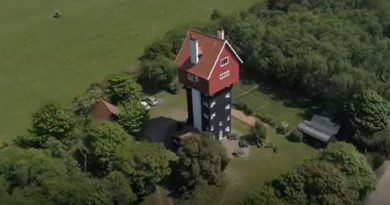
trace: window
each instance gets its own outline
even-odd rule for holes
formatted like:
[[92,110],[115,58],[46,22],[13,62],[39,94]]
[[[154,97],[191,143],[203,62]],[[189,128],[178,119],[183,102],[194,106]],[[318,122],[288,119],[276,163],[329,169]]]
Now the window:
[[209,116],[208,115],[204,113],[203,116],[207,119],[209,119]]
[[189,73],[187,75],[187,79],[192,82],[198,82],[199,81],[199,77]]
[[230,116],[227,116],[226,122],[227,121],[231,120],[230,119]]
[[203,105],[206,107],[208,107],[208,103],[207,102],[203,102]]
[[230,104],[229,104],[225,106],[225,109],[228,110],[230,109]]
[[229,63],[229,59],[230,58],[227,57],[223,58],[220,62],[220,66],[222,67],[228,64]]
[[212,109],[216,103],[216,101],[212,101],[211,105],[210,106]]
[[230,98],[230,93],[227,93],[225,96],[225,98]]
[[216,117],[216,113],[212,113],[211,115],[211,119],[214,119],[212,118]]
[[187,74],[187,79],[192,82],[194,82],[194,75],[192,74]]
[[214,126],[212,125],[210,129],[210,131],[214,131]]
[[230,71],[227,71],[221,74],[220,75],[219,77],[220,79],[221,80],[229,76],[230,75]]
[[219,123],[219,126],[222,126],[223,124],[221,120]]
[[226,132],[230,132],[230,127],[228,125],[225,129]]

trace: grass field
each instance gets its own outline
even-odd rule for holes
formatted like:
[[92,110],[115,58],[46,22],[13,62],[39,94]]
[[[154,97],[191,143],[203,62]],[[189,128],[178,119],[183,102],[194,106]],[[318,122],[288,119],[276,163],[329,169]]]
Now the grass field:
[[[137,63],[137,59],[142,53],[143,49],[157,38],[162,37],[165,32],[178,26],[194,22],[206,22],[213,8],[217,8],[227,15],[247,8],[258,0],[108,0],[0,0],[0,93],[2,94],[0,102],[0,139],[11,139],[16,135],[24,133],[27,127],[31,113],[41,104],[48,101],[55,101],[67,105],[73,97],[80,93],[92,82],[100,81],[108,74],[115,73],[127,69]],[[52,17],[56,10],[61,10],[63,17],[56,19]]]

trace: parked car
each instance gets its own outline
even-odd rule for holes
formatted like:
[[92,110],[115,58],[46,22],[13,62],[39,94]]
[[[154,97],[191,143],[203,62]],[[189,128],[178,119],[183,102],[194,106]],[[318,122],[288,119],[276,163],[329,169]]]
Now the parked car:
[[145,110],[150,110],[150,106],[147,102],[143,101],[141,101],[141,105],[143,106]]
[[153,96],[148,96],[150,97],[145,97],[144,100],[146,102],[151,106],[157,105],[158,103],[155,97]]

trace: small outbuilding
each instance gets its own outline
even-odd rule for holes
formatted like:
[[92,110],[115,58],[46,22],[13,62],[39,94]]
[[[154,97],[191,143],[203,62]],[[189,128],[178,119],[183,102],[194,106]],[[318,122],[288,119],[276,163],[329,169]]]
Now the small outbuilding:
[[306,134],[323,142],[327,143],[339,132],[340,126],[335,123],[332,122],[329,118],[322,116],[318,115],[314,115],[310,121],[305,120],[298,125],[298,129],[302,132]]
[[113,121],[117,119],[118,117],[119,112],[119,108],[117,106],[113,105],[107,101],[101,100],[95,107],[92,113],[92,118],[96,120],[108,120]]

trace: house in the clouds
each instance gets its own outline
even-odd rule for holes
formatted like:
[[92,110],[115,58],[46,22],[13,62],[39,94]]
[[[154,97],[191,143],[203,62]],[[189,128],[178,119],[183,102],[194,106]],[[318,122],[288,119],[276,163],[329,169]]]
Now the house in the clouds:
[[216,36],[208,35],[195,30],[190,30],[187,34],[175,61],[178,68],[178,77],[180,82],[184,84],[187,94],[188,119],[187,120],[188,124],[196,128],[200,131],[212,132],[216,135],[218,139],[221,139],[229,134],[231,130],[231,88],[239,79],[239,73],[242,61],[228,41],[224,39],[224,30],[219,30]]

